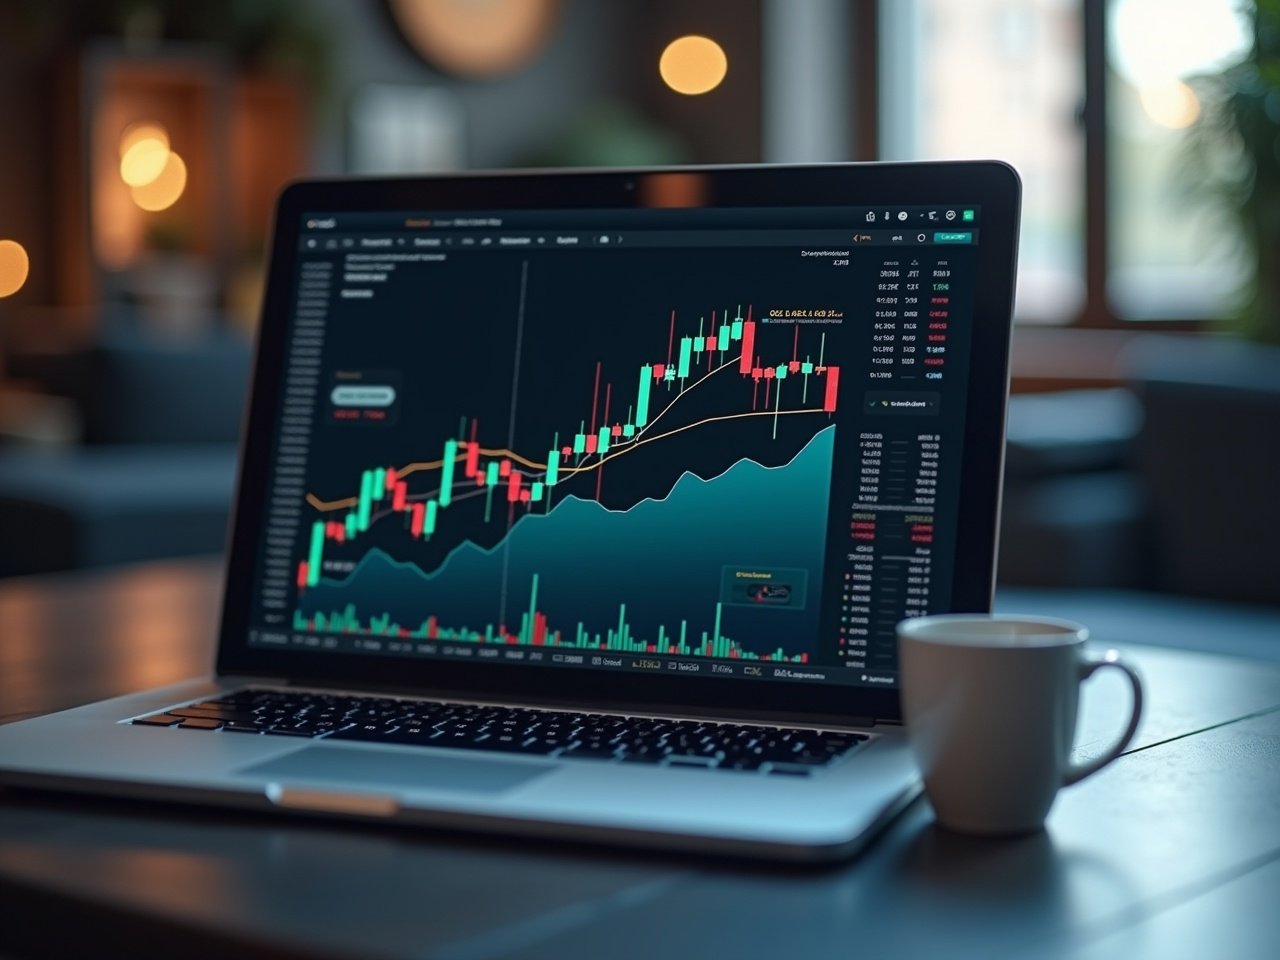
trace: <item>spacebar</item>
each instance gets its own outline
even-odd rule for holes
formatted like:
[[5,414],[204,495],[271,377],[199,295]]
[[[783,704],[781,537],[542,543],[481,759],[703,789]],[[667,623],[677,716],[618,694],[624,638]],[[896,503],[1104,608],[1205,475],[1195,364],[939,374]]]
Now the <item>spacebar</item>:
[[537,741],[526,744],[516,741],[505,741],[491,737],[484,740],[467,744],[439,744],[439,746],[455,746],[461,749],[466,749],[486,751],[546,755],[559,748],[563,744],[555,744],[549,745]]
[[520,742],[493,737],[476,740],[458,738],[429,736],[427,731],[396,730],[392,731],[369,731],[355,728],[332,733],[327,739],[380,743],[390,745],[410,745],[452,749],[544,755],[549,754],[563,745],[536,741],[524,745]]

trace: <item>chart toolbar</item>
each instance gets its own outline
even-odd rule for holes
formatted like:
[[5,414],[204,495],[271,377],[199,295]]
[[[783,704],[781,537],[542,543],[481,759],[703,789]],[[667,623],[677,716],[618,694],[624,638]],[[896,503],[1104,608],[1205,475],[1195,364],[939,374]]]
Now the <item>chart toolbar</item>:
[[408,236],[389,233],[344,233],[300,238],[299,247],[302,251],[346,251],[402,253],[484,252],[517,249],[536,249],[542,251],[594,249],[599,250],[668,247],[745,247],[814,246],[849,251],[860,246],[970,245],[977,242],[977,230],[912,229],[797,230],[793,229],[737,230],[658,230],[611,232],[468,232],[440,236]]

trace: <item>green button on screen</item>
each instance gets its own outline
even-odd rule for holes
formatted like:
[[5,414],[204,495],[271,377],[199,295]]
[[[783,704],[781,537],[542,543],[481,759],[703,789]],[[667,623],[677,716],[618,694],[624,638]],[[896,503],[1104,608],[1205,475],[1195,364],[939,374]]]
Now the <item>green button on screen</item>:
[[962,232],[935,232],[933,238],[935,243],[940,243],[967,244],[972,242],[972,233],[967,231]]

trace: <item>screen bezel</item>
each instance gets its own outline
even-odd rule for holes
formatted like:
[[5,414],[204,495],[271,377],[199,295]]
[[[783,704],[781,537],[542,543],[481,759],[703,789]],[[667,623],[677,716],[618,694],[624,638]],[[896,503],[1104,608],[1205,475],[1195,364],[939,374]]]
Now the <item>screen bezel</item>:
[[[1014,168],[997,161],[956,162],[664,168],[660,170],[516,172],[438,176],[411,179],[317,180],[295,182],[284,190],[276,207],[269,274],[257,340],[251,391],[242,436],[236,504],[233,513],[216,668],[219,675],[279,678],[306,684],[460,697],[656,710],[684,709],[732,715],[900,720],[898,689],[838,684],[658,676],[586,669],[267,649],[248,645],[259,532],[264,524],[270,456],[303,213],[319,211],[585,209],[646,208],[655,196],[695,196],[702,207],[857,206],[879,204],[976,205],[981,211],[971,352],[961,470],[958,542],[964,554],[956,559],[950,611],[989,611],[993,593],[1021,184]],[[687,178],[677,191],[654,189],[663,177]]]

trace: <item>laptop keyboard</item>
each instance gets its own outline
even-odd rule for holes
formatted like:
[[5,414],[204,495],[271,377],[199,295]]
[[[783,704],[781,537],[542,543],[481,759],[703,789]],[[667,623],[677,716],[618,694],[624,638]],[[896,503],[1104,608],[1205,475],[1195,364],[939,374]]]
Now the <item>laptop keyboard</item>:
[[526,708],[276,690],[247,689],[195,704],[135,719],[134,725],[243,734],[478,750],[605,762],[647,764],[803,776],[829,765],[871,738],[864,734],[727,723],[556,711]]

